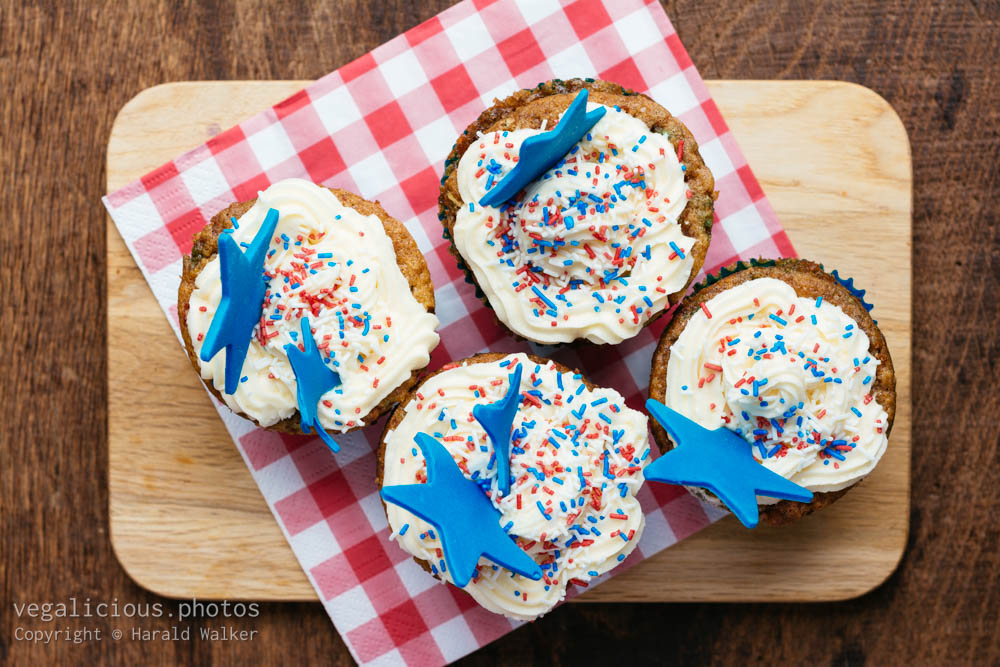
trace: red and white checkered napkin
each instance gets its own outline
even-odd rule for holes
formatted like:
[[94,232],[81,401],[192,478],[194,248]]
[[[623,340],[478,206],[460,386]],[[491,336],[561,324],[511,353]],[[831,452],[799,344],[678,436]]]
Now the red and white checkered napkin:
[[[496,325],[492,313],[479,303],[442,239],[436,204],[443,161],[458,135],[493,99],[552,78],[600,77],[649,94],[689,126],[715,176],[720,195],[707,271],[744,257],[793,255],[792,247],[661,6],[639,0],[583,0],[563,5],[556,0],[466,0],[323,78],[294,95],[104,198],[105,205],[176,331],[176,295],[183,253],[189,253],[192,235],[229,202],[249,200],[275,180],[298,176],[379,200],[390,214],[404,222],[427,259],[435,287],[442,342],[432,355],[431,369],[478,352],[524,350]],[[437,583],[392,542],[374,481],[380,424],[339,439],[343,449],[336,457],[316,438],[281,435],[256,428],[220,406],[220,413],[300,562],[355,658],[362,664],[439,665],[456,659],[512,630],[517,624],[481,609],[464,592]],[[641,409],[654,345],[663,326],[662,322],[615,347],[584,345],[568,350],[534,350],[583,371],[595,383],[616,388],[633,408]],[[638,548],[619,571],[694,533],[720,516],[678,487],[648,484],[640,494],[648,524]]]

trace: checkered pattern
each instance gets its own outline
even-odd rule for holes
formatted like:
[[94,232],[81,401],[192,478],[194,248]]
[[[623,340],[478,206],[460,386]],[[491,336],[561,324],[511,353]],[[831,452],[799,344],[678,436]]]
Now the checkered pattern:
[[[638,0],[581,0],[564,5],[556,0],[466,0],[323,78],[298,93],[104,198],[105,204],[164,310],[177,328],[175,299],[183,254],[190,251],[191,237],[218,211],[233,201],[247,200],[276,180],[296,176],[377,199],[410,230],[427,260],[435,286],[442,342],[432,355],[431,368],[485,350],[509,352],[528,348],[505,335],[465,281],[441,236],[436,204],[442,164],[456,137],[493,99],[552,78],[601,77],[650,94],[690,127],[717,181],[716,225],[706,267],[710,271],[741,257],[792,255],[793,249],[660,4]],[[286,436],[258,429],[219,406],[222,417],[289,542],[351,652],[361,664],[437,665],[455,660],[511,630],[516,624],[479,608],[463,591],[439,585],[388,538],[389,530],[374,482],[379,425],[339,439],[344,447],[335,458],[318,439]],[[617,347],[581,346],[571,350],[531,349],[582,370],[597,384],[617,388],[633,409],[642,407],[653,348],[663,326],[662,321]],[[678,487],[648,485],[640,494],[648,525],[640,545],[619,571],[708,525],[719,516]]]

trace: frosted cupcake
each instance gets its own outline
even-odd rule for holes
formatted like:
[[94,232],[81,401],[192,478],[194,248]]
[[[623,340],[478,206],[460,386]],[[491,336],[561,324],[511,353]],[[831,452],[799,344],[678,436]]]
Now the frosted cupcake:
[[[496,102],[462,133],[446,162],[438,211],[457,258],[503,325],[519,337],[547,344],[584,340],[615,344],[632,337],[678,300],[701,267],[709,244],[714,202],[714,181],[689,130],[655,101],[606,81],[551,81]],[[500,207],[479,205],[480,200],[516,166],[522,142],[554,128],[582,89],[589,91],[588,110],[604,108],[604,116],[558,163]]]
[[[873,470],[885,452],[895,411],[895,375],[886,342],[859,295],[812,262],[791,259],[754,262],[728,269],[686,299],[663,334],[651,365],[650,396],[710,430],[723,426],[745,437],[755,458],[765,467],[814,492],[812,503],[758,497],[761,521],[773,525],[789,523],[838,499]],[[675,446],[663,428],[654,422],[653,434],[664,452]],[[718,503],[716,497],[701,489],[692,489],[705,499]]]
[[[341,190],[331,190],[303,180],[291,179],[274,183],[251,201],[232,204],[213,218],[209,225],[195,236],[191,255],[186,257],[177,305],[181,329],[190,360],[213,394],[234,411],[269,429],[293,433],[302,432],[297,376],[288,357],[289,345],[305,350],[303,323],[307,321],[318,358],[340,381],[315,401],[316,418],[324,430],[340,433],[367,426],[392,407],[416,381],[438,341],[432,282],[424,259],[406,228],[376,204]],[[272,235],[259,241],[267,246],[263,264],[264,294],[236,386],[227,387],[227,352],[221,351],[206,360],[201,348],[216,316],[223,292],[219,250],[220,235],[230,234],[248,254],[257,235],[265,235],[261,225],[275,225]]]
[[[425,379],[393,413],[383,435],[378,480],[379,487],[427,483],[425,459],[413,441],[417,433],[427,433],[446,447],[467,479],[475,480],[500,513],[499,524],[540,567],[544,576],[536,581],[480,559],[476,574],[464,589],[486,609],[517,619],[530,620],[548,611],[565,597],[567,586],[573,582],[585,582],[615,567],[635,548],[644,528],[644,516],[635,494],[643,482],[642,471],[648,460],[647,417],[625,406],[622,396],[612,389],[595,387],[579,374],[551,361],[520,354],[481,354],[449,366]],[[520,404],[513,423],[510,456],[510,489],[505,495],[500,488],[494,448],[480,423],[473,416],[473,407],[499,401],[508,390],[511,372],[521,364]],[[388,504],[386,508],[393,539],[438,578],[451,583],[450,572],[445,569],[441,541],[430,525],[399,506]]]

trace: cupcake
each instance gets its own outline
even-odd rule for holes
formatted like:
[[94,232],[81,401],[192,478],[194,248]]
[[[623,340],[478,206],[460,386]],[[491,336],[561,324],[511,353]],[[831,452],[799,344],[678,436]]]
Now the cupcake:
[[[465,130],[446,160],[438,211],[453,253],[501,324],[516,335],[544,345],[578,340],[614,344],[632,337],[677,301],[701,267],[709,245],[714,203],[714,181],[688,128],[652,99],[602,80],[554,80],[496,102]],[[517,163],[522,142],[555,127],[578,93],[586,88],[589,110],[604,108],[604,115],[560,161],[499,208],[478,203]]]
[[[516,619],[533,620],[563,600],[569,583],[584,583],[618,565],[636,546],[644,528],[644,516],[635,494],[643,482],[642,471],[648,460],[647,417],[625,406],[622,396],[612,389],[595,387],[578,373],[549,360],[523,354],[479,354],[450,365],[426,378],[394,411],[382,436],[377,483],[381,487],[427,483],[426,461],[415,443],[415,435],[425,432],[446,447],[467,479],[475,480],[500,514],[499,524],[540,567],[544,576],[536,581],[505,569],[483,558],[464,590],[486,609]],[[439,537],[431,526],[398,505],[385,505],[392,538],[437,578],[452,584]],[[509,491],[502,493],[493,444],[473,414],[474,406],[495,403],[506,395],[517,365],[522,367],[519,404],[511,430]]]
[[[194,239],[191,255],[185,257],[177,304],[180,326],[189,358],[213,394],[235,412],[266,428],[289,433],[310,432],[303,425],[297,376],[288,351],[312,351],[321,362],[319,371],[337,379],[307,407],[323,430],[341,433],[366,426],[386,412],[414,385],[438,341],[433,288],[425,260],[403,225],[385,212],[380,205],[345,191],[328,189],[303,180],[291,179],[274,183],[251,201],[235,203],[216,215]],[[263,280],[261,306],[243,304],[257,316],[236,385],[226,387],[228,349],[210,356],[202,349],[224,292],[219,247],[221,235],[231,234],[249,256],[256,238],[261,245]]]
[[[652,362],[649,396],[709,429],[726,427],[745,437],[757,462],[814,493],[810,503],[758,497],[761,522],[773,525],[787,524],[837,500],[873,470],[885,452],[895,410],[895,375],[885,340],[852,282],[844,283],[813,262],[795,259],[753,261],[725,269],[686,298],[662,335]],[[663,452],[675,446],[662,427],[654,422],[653,434]],[[691,489],[704,499],[719,505],[717,497],[702,489]]]

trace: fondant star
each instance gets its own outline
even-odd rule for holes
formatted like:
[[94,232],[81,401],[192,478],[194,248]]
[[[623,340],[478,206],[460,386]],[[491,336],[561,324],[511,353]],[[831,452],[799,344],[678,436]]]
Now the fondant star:
[[515,370],[508,377],[509,386],[503,398],[491,404],[476,404],[473,409],[473,415],[489,436],[494,448],[498,485],[501,495],[507,495],[510,491],[510,440],[513,421],[517,413],[520,401],[520,385],[522,373],[522,365],[518,364]]
[[606,113],[606,108],[602,107],[589,112],[586,111],[588,96],[588,89],[582,89],[568,108],[555,128],[550,131],[528,137],[521,145],[516,166],[479,200],[479,205],[498,208],[562,159],[573,147]]
[[338,452],[340,448],[334,439],[322,428],[317,413],[317,405],[322,396],[332,389],[340,385],[341,381],[339,374],[328,367],[322,358],[313,338],[308,318],[301,318],[301,324],[303,351],[295,344],[285,344],[284,349],[296,378],[297,388],[297,401],[302,432],[308,433],[314,430],[333,452]]
[[263,277],[263,269],[266,253],[278,221],[279,213],[274,209],[269,209],[261,226],[245,253],[229,231],[221,233],[218,238],[218,248],[222,294],[218,307],[214,315],[200,351],[200,360],[208,362],[224,347],[226,352],[225,363],[225,394],[234,394],[241,378],[243,364],[249,347],[253,329],[260,320],[267,283]]
[[757,495],[807,502],[812,501],[812,492],[788,480],[758,463],[753,457],[749,443],[733,431],[723,427],[715,430],[709,430],[653,399],[646,401],[646,409],[668,432],[676,445],[674,449],[662,455],[644,469],[644,479],[658,482],[703,487],[716,494],[746,527],[754,528],[758,522]]
[[424,433],[417,433],[414,439],[422,452],[427,464],[427,482],[423,484],[401,485],[385,487],[380,491],[384,500],[402,507],[436,527],[442,544],[445,564],[453,582],[460,587],[465,587],[472,578],[480,557],[485,557],[500,566],[534,580],[540,579],[542,575],[540,567],[499,525],[501,515],[478,485],[464,476],[446,448],[434,438]]

